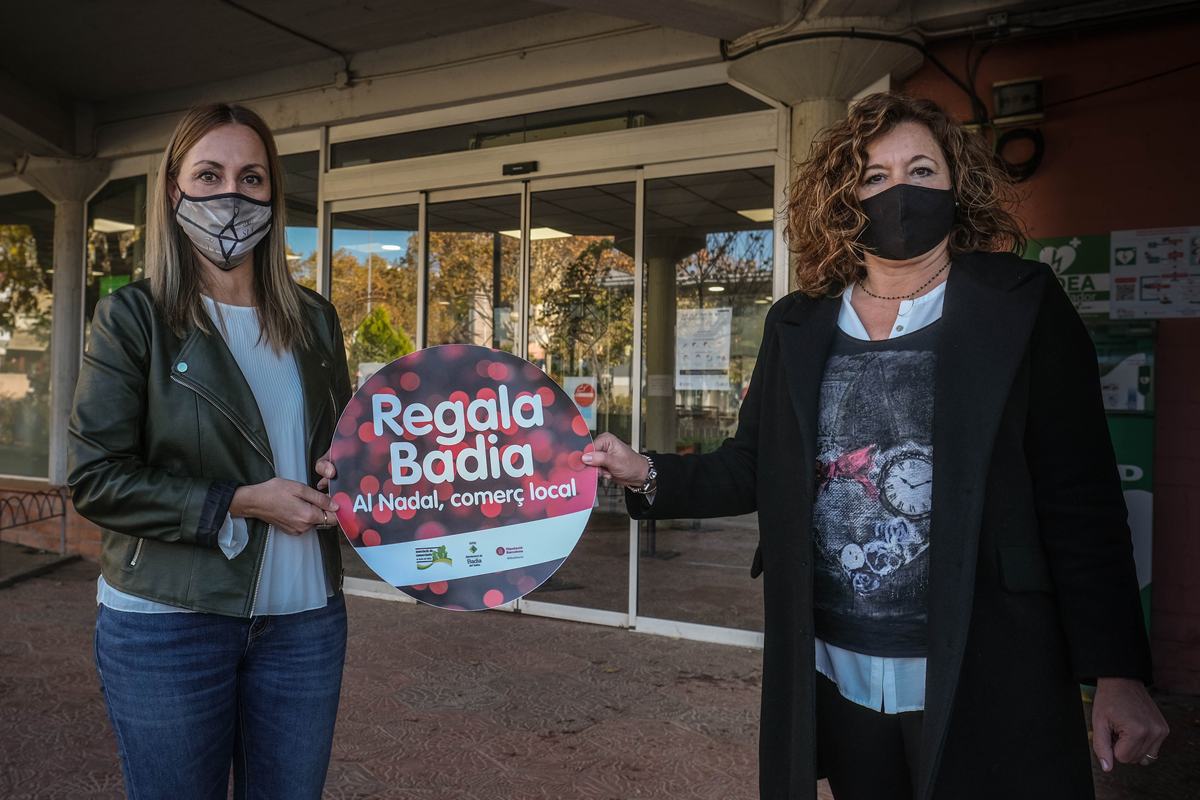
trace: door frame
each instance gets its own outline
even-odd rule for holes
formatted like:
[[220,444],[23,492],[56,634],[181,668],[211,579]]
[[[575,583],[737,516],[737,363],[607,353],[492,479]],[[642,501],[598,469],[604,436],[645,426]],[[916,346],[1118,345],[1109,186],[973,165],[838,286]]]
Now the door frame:
[[[645,180],[649,179],[769,166],[775,169],[774,205],[775,209],[773,297],[779,300],[788,288],[788,251],[783,241],[785,192],[790,167],[786,152],[787,109],[593,136],[398,162],[343,168],[322,175],[327,186],[322,198],[323,212],[332,213],[415,204],[419,207],[418,307],[417,346],[427,347],[428,203],[519,194],[521,229],[519,318],[516,340],[521,358],[529,338],[530,216],[532,194],[538,191],[635,182],[633,352],[637,360],[631,369],[632,421],[632,448],[640,450],[644,369],[643,345]],[[497,609],[559,619],[620,627],[645,633],[761,649],[764,634],[754,631],[640,616],[638,610],[640,523],[630,519],[629,538],[628,603],[624,612],[520,598]],[[609,161],[613,166],[532,176],[522,181],[485,179],[477,160],[513,160],[545,152],[546,148],[562,151],[579,150],[586,167]],[[648,152],[630,138],[625,142],[634,146],[615,156],[597,157],[597,138],[610,140],[601,149],[611,149],[612,138],[632,134],[656,136],[659,140]],[[359,581],[347,589],[350,593],[397,599],[399,592],[382,581]],[[663,148],[662,140],[671,141],[672,128],[686,140],[679,149]],[[734,134],[733,119],[743,123],[740,137]],[[647,163],[639,163],[639,155],[658,156]],[[332,241],[332,224],[321,235]],[[757,133],[747,137],[746,124]],[[321,285],[329,287],[328,276]]]

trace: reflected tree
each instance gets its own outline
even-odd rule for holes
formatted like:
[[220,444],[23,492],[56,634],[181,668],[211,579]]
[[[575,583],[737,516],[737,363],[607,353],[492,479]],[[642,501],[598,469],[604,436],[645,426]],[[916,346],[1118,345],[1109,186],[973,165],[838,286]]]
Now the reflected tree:
[[52,303],[52,279],[50,260],[28,225],[0,225],[0,341],[4,351],[0,382],[0,445],[5,449],[0,455],[0,471],[24,475],[30,468],[23,450],[43,448],[49,434],[49,356]]

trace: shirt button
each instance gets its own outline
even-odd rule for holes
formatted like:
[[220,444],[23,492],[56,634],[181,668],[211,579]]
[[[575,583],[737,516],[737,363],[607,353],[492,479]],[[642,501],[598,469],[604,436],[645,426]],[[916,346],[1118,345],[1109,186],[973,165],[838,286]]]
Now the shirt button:
[[180,362],[177,366],[177,372],[183,373],[187,371],[188,367],[187,362]]
[[896,332],[900,332],[904,330],[904,326],[902,325],[897,325],[896,328]]

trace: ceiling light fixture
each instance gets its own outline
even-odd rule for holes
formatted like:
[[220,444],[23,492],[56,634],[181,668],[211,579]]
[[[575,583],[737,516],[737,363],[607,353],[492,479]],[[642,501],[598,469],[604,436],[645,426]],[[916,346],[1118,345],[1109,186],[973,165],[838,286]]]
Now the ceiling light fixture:
[[713,292],[721,292],[725,291],[725,287],[718,285],[708,286],[708,291]]
[[774,217],[774,210],[771,208],[762,208],[760,209],[737,210],[738,214],[754,222],[764,223],[773,221]]
[[136,229],[136,225],[102,218],[94,218],[92,225],[93,230],[105,233],[132,231]]
[[[531,241],[571,237],[573,235],[546,227],[532,228],[530,232]],[[501,235],[517,239],[521,239],[521,231],[516,230],[510,231],[500,231]]]
[[397,245],[383,244],[385,245],[381,245],[381,249],[391,251],[398,251],[403,249],[401,246]]

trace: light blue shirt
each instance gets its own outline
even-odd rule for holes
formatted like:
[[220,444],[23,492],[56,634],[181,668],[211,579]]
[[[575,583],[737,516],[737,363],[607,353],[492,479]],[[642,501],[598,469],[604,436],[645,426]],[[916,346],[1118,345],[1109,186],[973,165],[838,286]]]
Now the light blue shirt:
[[[265,425],[278,477],[306,484],[308,467],[305,449],[306,424],[303,391],[294,356],[290,350],[278,354],[264,341],[260,341],[260,328],[256,308],[218,304],[204,296],[205,305],[231,351],[253,393]],[[296,537],[277,532],[270,527],[265,556],[252,611],[253,615],[284,615],[324,607],[333,592],[325,574],[319,540],[313,528]],[[122,593],[106,583],[102,575],[98,581],[97,602],[115,610],[143,613],[179,613],[187,610]],[[239,556],[249,539],[245,519],[227,516],[218,536],[219,547],[229,560]]]
[[[842,696],[859,705],[888,714],[924,710],[925,697],[926,658],[892,658],[869,656],[840,648],[816,638],[815,654],[817,671],[836,683]],[[896,318],[889,333],[889,339],[917,331],[941,318],[946,284],[944,282],[927,294],[912,301],[902,301]],[[870,337],[851,304],[854,285],[850,285],[844,293],[838,320],[839,329],[854,338],[868,341]]]

